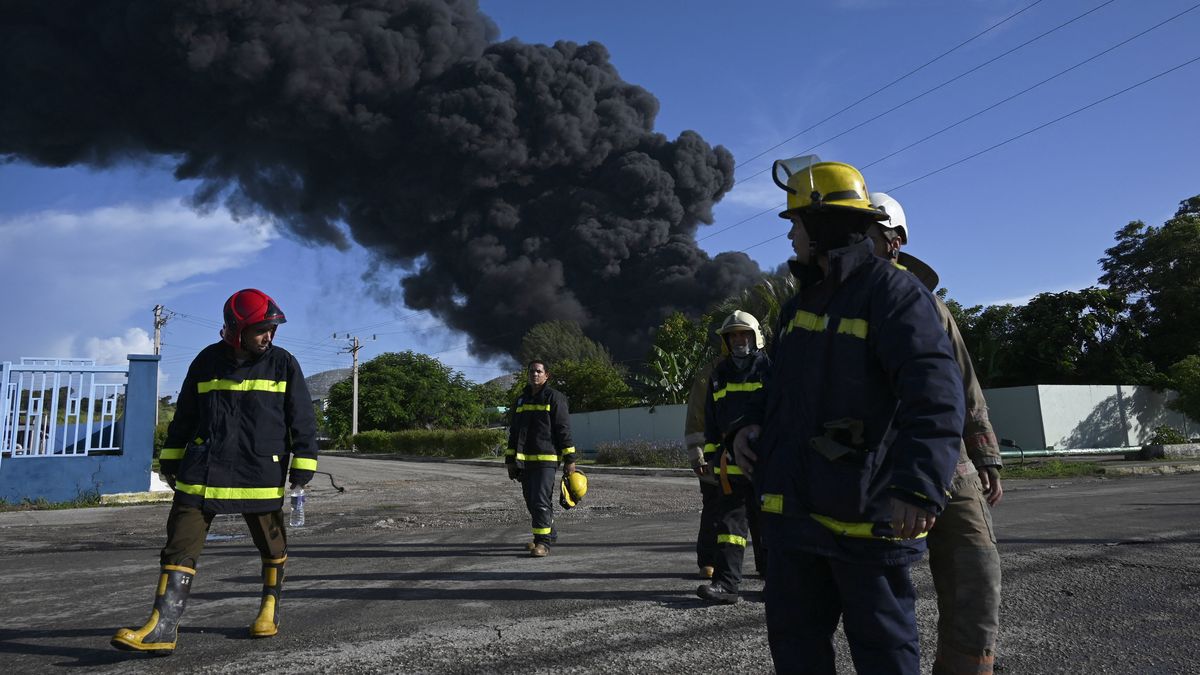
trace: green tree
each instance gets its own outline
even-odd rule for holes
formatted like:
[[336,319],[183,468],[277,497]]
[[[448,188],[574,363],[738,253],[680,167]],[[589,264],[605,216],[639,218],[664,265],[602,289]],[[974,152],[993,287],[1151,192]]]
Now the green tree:
[[[399,353],[386,353],[364,363],[359,369],[359,430],[399,431],[409,429],[462,428],[478,424],[481,420],[483,405],[471,384],[464,376],[429,356],[406,351]],[[340,438],[349,435],[352,423],[352,382],[346,379],[330,388],[326,416],[330,431]]]
[[605,348],[585,336],[579,324],[574,321],[551,321],[534,325],[524,336],[519,354],[522,366],[534,359],[545,360],[553,369],[558,362],[567,360],[584,361],[594,359],[611,363],[611,357]]
[[638,401],[620,371],[612,364],[597,357],[578,361],[569,359],[564,360],[553,366],[550,373],[551,385],[568,396],[571,412],[586,412],[634,406]]
[[1200,225],[1200,194],[1181,202],[1176,214],[1161,227],[1146,226],[1142,221],[1133,221],[1116,233],[1117,244],[1106,250],[1106,256],[1099,261],[1104,271],[1101,282],[1130,298],[1132,317],[1141,328],[1144,338],[1143,353],[1160,373],[1192,355],[1200,354],[1200,335],[1194,328],[1200,324]]
[[654,343],[641,372],[633,374],[631,378],[638,385],[643,399],[652,404],[674,404],[686,402],[690,384],[698,369],[712,357],[714,349],[710,343],[710,319],[707,315],[694,322],[679,312],[675,312],[666,319],[656,332]]
[[1170,387],[1179,393],[1179,397],[1170,403],[1170,407],[1188,416],[1193,420],[1200,420],[1200,355],[1190,355],[1176,363],[1169,369]]

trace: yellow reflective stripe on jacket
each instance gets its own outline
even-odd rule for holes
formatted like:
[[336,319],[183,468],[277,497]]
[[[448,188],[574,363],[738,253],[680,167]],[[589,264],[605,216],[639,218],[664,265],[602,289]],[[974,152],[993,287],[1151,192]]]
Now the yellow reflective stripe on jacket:
[[850,335],[864,339],[867,337],[868,327],[867,321],[863,319],[851,319],[843,318],[839,320],[837,333]]
[[543,528],[532,528],[531,530],[533,535],[547,535],[551,533],[552,529],[551,527],[547,527]]
[[724,397],[729,392],[750,392],[762,389],[763,383],[761,382],[731,383],[713,393],[713,402],[717,401]]
[[745,538],[740,536],[729,534],[719,534],[717,538],[717,544],[730,544],[739,546],[744,548],[747,542]]
[[719,444],[710,443],[706,443],[703,448],[703,454],[709,454],[714,453],[720,448]]
[[562,452],[563,456],[576,453],[576,448],[572,446],[573,447],[568,447],[563,449]]
[[290,463],[290,468],[301,470],[316,471],[318,463],[316,459],[297,457],[293,457]]
[[[877,539],[888,541],[901,541],[900,537],[890,537],[875,535],[873,531],[875,524],[870,522],[846,522],[837,520],[830,517],[812,513],[811,517],[823,526],[837,534],[853,538]],[[928,533],[923,533],[916,536],[917,539],[926,537]]]
[[247,488],[241,487],[217,487],[189,484],[176,481],[175,490],[188,494],[200,496],[207,499],[246,500],[259,500],[278,499],[283,497],[285,489],[281,486],[277,487]]
[[828,324],[828,316],[821,316],[799,309],[793,317],[783,329],[785,335],[793,329],[798,328],[810,331],[817,332],[825,330]]
[[505,453],[506,456],[514,456],[516,453],[515,449],[511,448],[506,448]]
[[545,404],[541,405],[537,404],[523,404],[518,406],[516,410],[517,413],[526,412],[537,412],[535,411],[549,412],[550,408],[550,404]]
[[761,500],[761,510],[765,512],[783,514],[783,494],[775,494],[767,493],[762,495]]
[[[783,335],[796,328],[817,332],[826,330],[829,324],[830,317],[826,315],[819,315],[799,310],[783,329]],[[868,332],[868,324],[866,320],[859,319],[842,318],[838,320],[837,333],[849,335],[865,339]]]
[[518,452],[516,454],[516,459],[520,461],[539,461],[558,462],[558,455],[528,455]]
[[185,450],[184,448],[163,448],[160,453],[159,460],[177,460],[183,457]]
[[719,470],[723,472],[728,475],[743,475],[743,471],[739,467],[735,465],[727,465]]
[[198,393],[203,394],[213,391],[259,391],[271,393],[286,393],[287,381],[259,380],[246,380],[239,382],[221,379],[214,379],[206,382],[201,382],[197,384]]

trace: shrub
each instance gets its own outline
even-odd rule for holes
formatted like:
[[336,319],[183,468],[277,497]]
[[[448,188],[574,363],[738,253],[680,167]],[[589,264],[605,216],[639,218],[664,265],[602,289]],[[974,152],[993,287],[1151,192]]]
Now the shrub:
[[1166,425],[1162,425],[1155,428],[1147,444],[1152,445],[1161,445],[1184,444],[1189,442],[1187,437],[1179,431],[1172,427]]
[[507,431],[500,429],[467,429],[463,430],[413,430],[390,432],[374,430],[360,433],[354,437],[354,445],[360,453],[394,453],[419,456],[467,458],[502,455],[507,439]]
[[632,440],[610,443],[597,444],[595,463],[600,464],[657,467],[686,467],[690,466],[684,445],[679,442],[656,442],[641,440]]

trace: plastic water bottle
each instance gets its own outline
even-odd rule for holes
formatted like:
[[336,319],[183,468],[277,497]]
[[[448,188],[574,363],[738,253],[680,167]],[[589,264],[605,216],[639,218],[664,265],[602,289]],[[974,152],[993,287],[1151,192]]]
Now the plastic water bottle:
[[291,511],[289,523],[290,527],[302,527],[305,523],[305,492],[303,487],[292,491],[290,497],[291,507]]

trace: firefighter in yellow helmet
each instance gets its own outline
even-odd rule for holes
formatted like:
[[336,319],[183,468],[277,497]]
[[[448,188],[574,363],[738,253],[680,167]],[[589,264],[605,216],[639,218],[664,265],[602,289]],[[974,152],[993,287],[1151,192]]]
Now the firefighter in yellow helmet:
[[753,542],[756,568],[761,570],[766,566],[758,527],[759,513],[757,499],[748,478],[738,466],[724,440],[734,421],[741,418],[751,397],[762,388],[770,365],[759,323],[753,315],[739,310],[731,313],[717,331],[722,340],[723,358],[717,363],[708,379],[705,402],[705,454],[713,459],[714,472],[719,481],[716,516],[714,571],[711,582],[697,587],[697,596],[709,603],[730,604],[738,602],[745,550],[748,540]]
[[[934,675],[985,674],[993,673],[1001,594],[1001,569],[989,508],[999,503],[1003,493],[999,472],[1002,465],[998,443],[989,419],[987,404],[961,334],[946,304],[935,295],[939,318],[949,337],[963,379],[967,413],[958,463],[947,504],[928,538],[929,561],[939,608],[937,651],[933,666]],[[937,288],[938,276],[926,263],[900,249],[909,243],[909,228],[904,209],[895,199],[880,191],[870,194],[872,204],[888,213],[890,219],[873,226],[868,233],[875,245],[876,256],[893,261],[915,274],[930,291]]]
[[251,638],[275,636],[279,627],[279,604],[287,553],[286,531],[281,509],[287,480],[293,489],[309,483],[317,467],[315,415],[300,366],[289,352],[273,344],[276,328],[287,320],[275,301],[258,289],[245,289],[231,295],[223,307],[222,340],[203,349],[192,362],[180,390],[175,413],[160,454],[160,470],[176,493],[167,521],[167,541],[160,554],[161,569],[150,619],[138,629],[122,628],[111,638],[111,644],[121,650],[169,654],[175,649],[177,632],[210,524],[217,514],[241,514],[261,555],[263,588],[258,614],[249,628]]
[[867,230],[889,216],[870,203],[865,178],[850,164],[810,160],[776,162],[776,181],[786,192],[794,258],[790,264],[800,283],[796,295],[783,306],[771,350],[772,367],[762,394],[750,402],[733,442],[739,468],[752,474],[760,499],[769,558],[764,596],[770,649],[777,672],[835,672],[833,633],[841,620],[857,672],[919,674],[920,657],[910,565],[924,554],[926,536],[944,507],[957,460],[964,413],[962,379],[930,292],[911,274],[876,256]]

